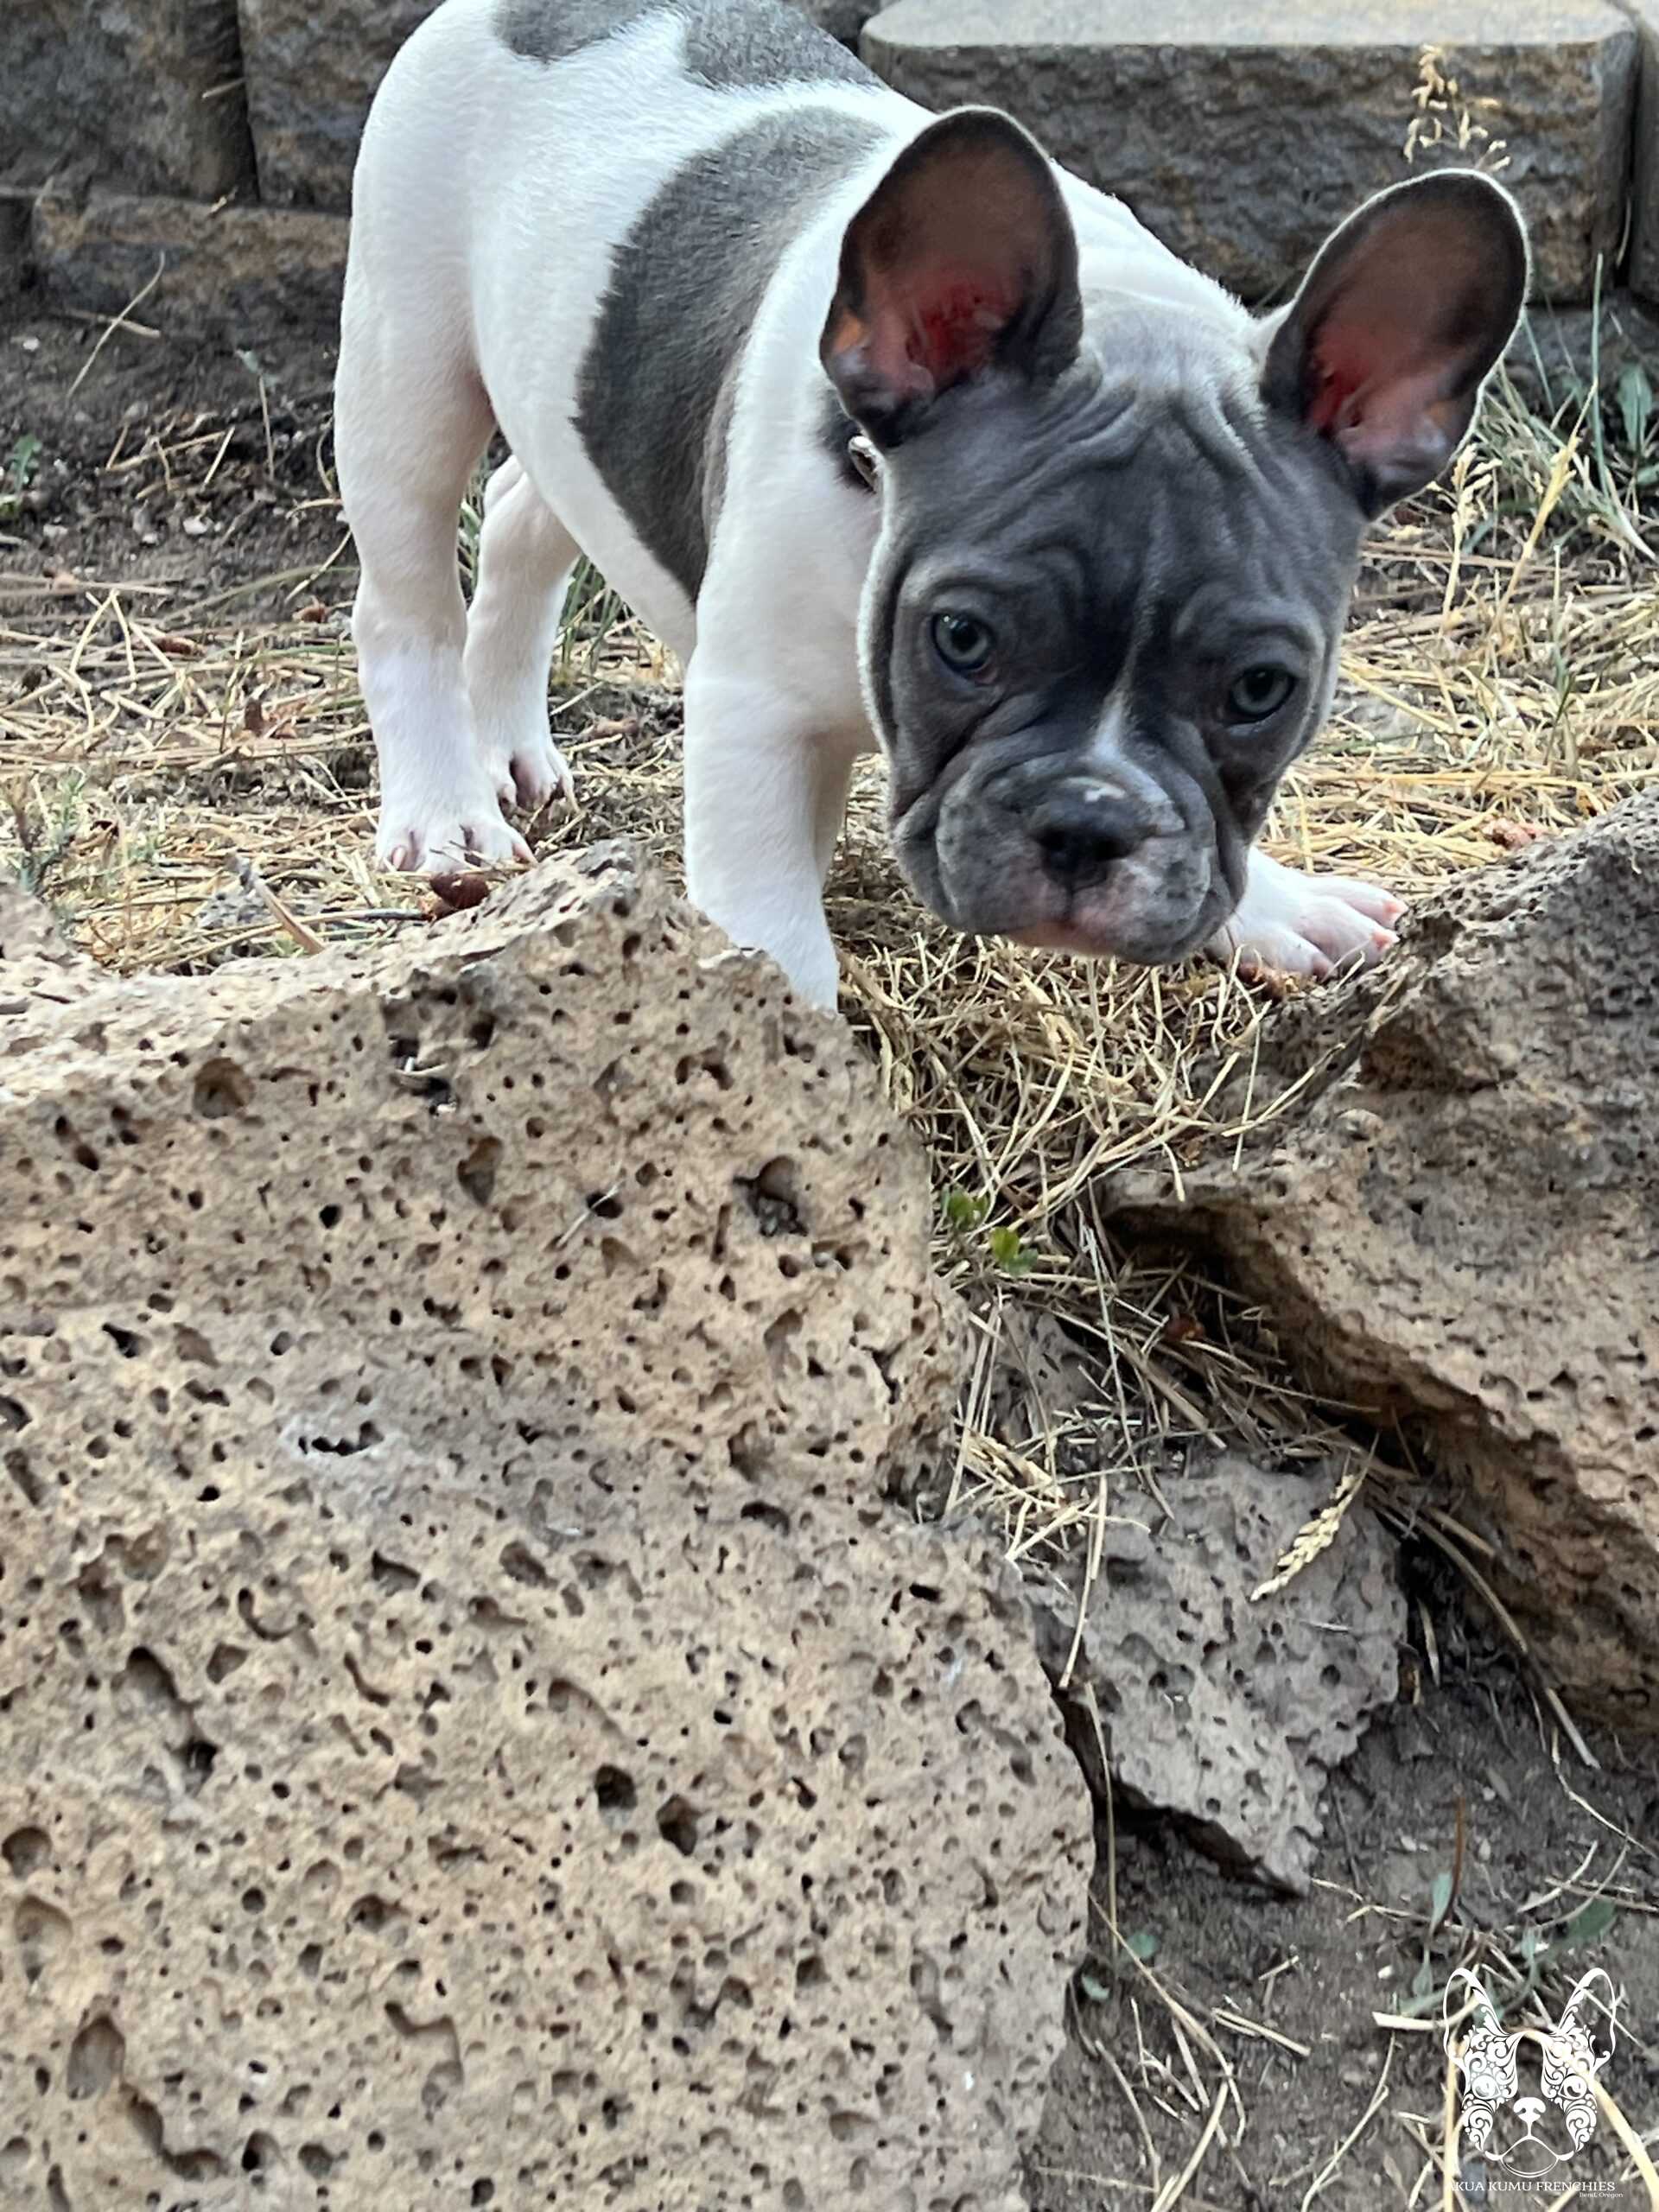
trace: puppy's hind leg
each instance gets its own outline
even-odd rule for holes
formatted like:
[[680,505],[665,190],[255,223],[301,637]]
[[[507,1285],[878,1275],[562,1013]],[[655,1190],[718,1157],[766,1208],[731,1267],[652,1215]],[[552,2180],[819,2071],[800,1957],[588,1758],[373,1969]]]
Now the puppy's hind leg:
[[510,459],[493,474],[486,493],[475,593],[467,622],[464,667],[480,761],[502,804],[535,811],[558,791],[571,793],[569,769],[549,734],[548,670],[557,644],[562,612],[578,552],[575,542],[537,493],[516,459]]
[[360,581],[353,618],[360,679],[380,764],[381,804],[376,855],[384,865],[410,873],[435,873],[471,859],[499,863],[529,857],[527,846],[503,821],[493,779],[480,761],[461,663],[466,619],[458,570],[457,521],[469,476],[491,433],[492,411],[474,366],[460,341],[445,339],[435,302],[416,316],[403,312],[375,276],[354,267],[348,275],[336,397],[336,450],[342,499],[360,559]]

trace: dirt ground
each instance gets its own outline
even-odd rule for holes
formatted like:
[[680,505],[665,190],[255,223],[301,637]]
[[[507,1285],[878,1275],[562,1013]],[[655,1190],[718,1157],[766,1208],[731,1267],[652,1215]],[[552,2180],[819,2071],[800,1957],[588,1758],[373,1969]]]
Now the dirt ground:
[[[1618,2045],[1604,2079],[1627,2123],[1651,2145],[1659,2134],[1659,1749],[1585,1731],[1593,1769],[1542,1712],[1522,1665],[1478,1618],[1442,1564],[1407,1549],[1412,1643],[1402,1654],[1402,1694],[1331,1787],[1325,1839],[1309,1895],[1290,1899],[1250,1887],[1217,1868],[1168,1822],[1117,1811],[1101,1819],[1094,1945],[1071,1993],[1071,2032],[1028,2164],[1033,2212],[1321,2206],[1356,2212],[1446,2203],[1439,2157],[1447,2075],[1437,2020],[1397,2024],[1459,1962],[1536,1980],[1553,2005],[1588,1964],[1605,1965],[1621,1993]],[[112,603],[143,608],[152,644],[201,620],[311,621],[350,679],[343,620],[353,579],[328,470],[328,353],[308,346],[257,360],[120,334],[92,360],[95,330],[13,313],[0,302],[0,724],[30,696],[41,639],[72,635]],[[325,747],[291,748],[260,769],[252,711],[221,761],[156,766],[145,802],[196,807],[296,906],[309,880],[295,838],[317,791],[330,803],[330,837],[368,837],[371,754],[359,716]],[[122,965],[163,956],[142,920],[182,867],[163,845],[125,881],[124,919],[89,899],[65,917],[94,949]],[[618,730],[668,743],[675,718],[671,689],[604,682],[575,695],[583,744],[598,759]],[[1523,2202],[1648,2204],[1649,2192],[1606,2121],[1590,2146]],[[49,873],[57,760],[0,779],[0,855]],[[99,835],[100,738],[74,766],[78,838]],[[274,947],[215,936],[213,957]],[[606,835],[602,787],[583,836]]]
[[[271,578],[325,560],[342,534],[333,502],[319,500],[318,441],[329,437],[333,353],[319,344],[298,344],[276,362],[217,347],[194,348],[119,334],[92,360],[96,331],[30,313],[26,301],[0,299],[0,569],[10,572],[11,612],[20,612],[20,587],[60,576],[141,582],[195,601],[254,578]],[[227,455],[204,495],[182,498],[163,468],[120,471],[118,442],[135,454],[159,426],[194,416],[233,431]],[[282,605],[281,584],[245,600],[250,614]],[[18,446],[38,441],[38,449],[20,467]]]
[[[1221,2125],[1179,2202],[1192,2211],[1252,2212],[1314,2204],[1349,2212],[1442,2203],[1439,2160],[1446,2069],[1437,2011],[1428,2031],[1383,2031],[1376,2018],[1404,2011],[1427,1955],[1440,1985],[1452,1963],[1517,1956],[1525,1929],[1558,1940],[1593,1894],[1618,1905],[1604,1940],[1566,1949],[1566,1982],[1593,1961],[1606,1964],[1623,1992],[1620,2043],[1606,2078],[1630,2122],[1651,2143],[1659,2124],[1659,1867],[1639,1840],[1659,1836],[1659,1781],[1650,1748],[1619,1749],[1592,1737],[1605,1770],[1592,1775],[1545,1736],[1510,1662],[1471,1630],[1441,1680],[1379,1718],[1327,1796],[1327,1834],[1308,1897],[1291,1901],[1230,1880],[1162,1822],[1116,1828],[1116,1922],[1125,1941],[1151,1951],[1158,1988],[1106,1931],[1108,1838],[1102,1834],[1096,1958],[1077,1983],[1071,2040],[1054,2079],[1030,2171],[1033,2212],[1075,2212],[1152,2202],[1182,2173],[1217,2107]],[[1553,2205],[1583,2200],[1645,2208],[1649,2196],[1605,2130],[1542,2192],[1508,2201]],[[1466,1836],[1463,1878],[1447,1927],[1427,1936],[1433,1880],[1452,1866],[1460,1807]],[[1209,2047],[1170,2008],[1172,1997],[1211,2038]],[[1442,1590],[1455,1630],[1461,1596]]]

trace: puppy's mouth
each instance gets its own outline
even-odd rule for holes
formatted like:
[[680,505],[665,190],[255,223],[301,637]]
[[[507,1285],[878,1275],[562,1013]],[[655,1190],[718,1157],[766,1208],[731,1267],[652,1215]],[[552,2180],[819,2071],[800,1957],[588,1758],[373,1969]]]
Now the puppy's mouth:
[[1151,967],[1176,964],[1197,951],[1223,925],[1231,902],[1214,900],[1207,888],[1194,906],[1180,899],[1181,912],[1172,913],[1161,899],[1138,900],[1133,893],[1119,899],[1073,901],[1068,911],[1054,914],[1040,913],[1032,919],[996,931],[1020,944],[1090,958],[1114,958],[1131,964]]
[[1067,881],[1046,863],[1041,849],[1022,836],[1015,851],[991,852],[947,871],[933,842],[900,843],[897,858],[914,893],[938,917],[966,935],[1001,937],[1030,947],[1150,967],[1174,964],[1192,955],[1222,927],[1237,901],[1217,855],[1194,836],[1184,835],[1150,837],[1115,861],[1085,885]]
[[1103,931],[1078,921],[1057,919],[1001,931],[1013,942],[1033,949],[1059,951],[1085,958],[1113,958],[1136,965],[1160,966],[1178,963],[1199,949],[1222,924],[1205,925],[1174,938],[1134,928],[1127,933]]
[[1112,957],[1137,965],[1162,966],[1184,960],[1217,933],[1234,908],[1243,880],[1243,847],[1227,861],[1234,838],[1205,794],[1189,779],[1154,779],[1141,771],[1018,760],[941,780],[892,822],[894,853],[912,890],[940,918],[966,935],[991,936],[1085,957]]

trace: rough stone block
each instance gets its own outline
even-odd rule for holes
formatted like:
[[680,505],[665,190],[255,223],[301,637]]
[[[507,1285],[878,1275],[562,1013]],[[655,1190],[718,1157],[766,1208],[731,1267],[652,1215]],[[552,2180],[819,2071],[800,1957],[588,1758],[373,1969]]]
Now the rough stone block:
[[[272,203],[343,211],[349,207],[351,178],[361,132],[374,92],[396,52],[437,0],[391,0],[372,10],[360,0],[239,0],[242,42],[261,196]],[[874,0],[794,0],[808,16],[837,38],[850,45],[874,9]]]
[[881,0],[793,0],[813,21],[846,45],[855,46],[864,26],[879,10]]
[[251,148],[240,95],[236,0],[118,0],[92,8],[83,0],[7,0],[0,10],[0,171],[13,182],[37,185],[90,156],[99,175],[130,189],[213,199],[251,181]]
[[1369,976],[1294,1001],[1269,1018],[1252,1060],[1250,1115],[1268,1117],[1255,1140],[1185,1168],[1184,1194],[1146,1172],[1125,1179],[1116,1197],[1132,1224],[1193,1232],[1217,1244],[1310,1371],[1348,1402],[1407,1423],[1431,1463],[1459,1484],[1459,1511],[1484,1517],[1497,1548],[1486,1572],[1576,1703],[1637,1730],[1659,1733],[1659,1151],[1654,1144],[1654,1099],[1659,1096],[1659,794],[1629,800],[1591,826],[1423,901],[1398,951]]
[[22,287],[32,269],[30,204],[28,197],[20,193],[13,195],[0,188],[0,297],[5,297]]
[[1504,369],[1517,388],[1546,417],[1554,413],[1573,385],[1586,388],[1599,377],[1604,391],[1616,391],[1620,377],[1633,363],[1650,367],[1659,360],[1659,296],[1646,303],[1626,289],[1603,296],[1599,309],[1531,310],[1510,345]]
[[1642,45],[1635,124],[1631,238],[1628,275],[1631,288],[1649,302],[1659,306],[1659,0],[1619,0],[1633,17]]
[[25,1016],[34,1008],[62,1007],[97,988],[103,978],[91,959],[71,950],[58,934],[44,906],[23,894],[10,880],[0,880],[0,1020]]
[[242,52],[261,197],[269,203],[343,212],[349,207],[351,178],[361,130],[374,92],[397,49],[436,3],[436,0],[390,0],[370,10],[356,0],[239,0]]
[[1423,47],[1437,45],[1466,98],[1496,102],[1476,115],[1509,145],[1503,181],[1517,193],[1532,229],[1539,295],[1563,302],[1588,297],[1599,253],[1611,279],[1625,216],[1637,36],[1628,18],[1606,0],[1520,0],[1499,11],[1486,0],[1404,0],[1386,9],[1333,3],[1287,16],[1242,0],[1181,0],[1151,13],[1131,0],[896,0],[865,28],[864,56],[898,88],[932,108],[978,100],[1003,106],[1024,121],[1067,167],[1122,200],[1165,243],[1254,303],[1284,296],[1328,230],[1370,191],[1409,174],[1402,154]]
[[984,1537],[920,1529],[885,1497],[938,1444],[959,1376],[956,1338],[929,1270],[926,1175],[849,1037],[612,853],[539,869],[475,912],[382,950],[115,984],[54,957],[23,911],[0,904],[0,950],[30,988],[0,990],[0,1607],[8,1753],[0,1781],[0,2142],[18,2202],[242,2208],[257,2187],[285,2207],[696,2206],[702,2212],[948,2203],[1020,2212],[1020,2150],[1036,2124],[1083,1934],[1091,1823],[1011,1570]]
[[346,219],[306,212],[237,206],[213,208],[196,202],[93,193],[84,204],[44,198],[35,206],[30,251],[48,299],[96,313],[118,314],[161,269],[161,278],[144,302],[143,317],[160,324],[172,338],[213,338],[239,343],[297,328],[326,334],[336,328],[347,243]]

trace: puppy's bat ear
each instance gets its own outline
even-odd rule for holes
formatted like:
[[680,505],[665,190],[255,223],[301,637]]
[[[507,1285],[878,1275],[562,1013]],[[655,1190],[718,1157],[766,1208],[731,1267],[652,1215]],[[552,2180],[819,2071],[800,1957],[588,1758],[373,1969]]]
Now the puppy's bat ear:
[[1529,269],[1525,226],[1511,197],[1488,175],[1446,169],[1379,193],[1334,233],[1317,257],[1295,301],[1276,326],[1268,353],[1262,388],[1269,403],[1330,442],[1344,461],[1360,505],[1371,518],[1428,483],[1446,467],[1471,425],[1484,383],[1514,334],[1526,298]]
[[1076,238],[1054,172],[1035,142],[1010,118],[992,109],[963,108],[938,119],[904,149],[844,234],[837,287],[823,333],[819,356],[848,412],[877,447],[896,446],[923,425],[938,397],[959,384],[1001,370],[1038,382],[1057,378],[1077,356],[1083,322]]

